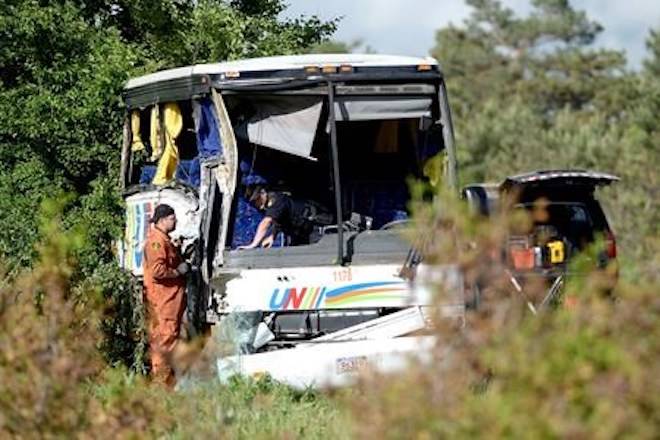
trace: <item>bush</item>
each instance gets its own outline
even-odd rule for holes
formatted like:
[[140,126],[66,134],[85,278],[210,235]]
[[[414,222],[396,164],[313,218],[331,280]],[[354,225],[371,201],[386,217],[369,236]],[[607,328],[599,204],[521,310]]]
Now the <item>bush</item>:
[[81,245],[84,236],[76,230],[60,234],[61,217],[59,204],[51,202],[44,205],[40,231],[44,238],[38,247],[39,262],[32,271],[23,272],[11,283],[3,286],[0,298],[0,374],[4,379],[0,382],[0,433],[4,436],[63,436],[83,430],[88,422],[87,409],[89,397],[79,385],[94,378],[103,364],[95,345],[98,341],[98,292],[94,290],[81,290],[75,296],[71,289],[70,279],[75,268],[74,253]]
[[[446,231],[436,234],[435,244],[428,249],[427,261],[459,261],[470,280],[479,275],[483,283],[483,302],[478,311],[469,313],[466,327],[458,329],[440,322],[437,328],[438,344],[432,365],[413,367],[401,377],[365,377],[357,397],[345,402],[356,416],[355,433],[358,437],[389,438],[473,438],[482,436],[523,438],[612,438],[616,437],[653,438],[660,425],[660,395],[653,390],[660,389],[660,372],[657,365],[660,354],[660,308],[659,285],[640,279],[635,283],[620,282],[615,292],[616,301],[604,294],[601,273],[595,272],[566,286],[563,298],[572,298],[556,308],[532,314],[526,306],[527,298],[517,294],[507,283],[503,268],[488,257],[501,241],[502,223],[489,224],[469,217],[456,201],[443,200],[441,222]],[[422,230],[428,230],[433,224],[423,225],[423,219],[434,218],[427,206],[419,215]]]
[[[346,432],[337,406],[324,396],[311,392],[298,392],[265,378],[259,381],[235,379],[228,385],[220,385],[215,377],[176,393],[150,384],[145,377],[120,366],[108,368],[98,347],[104,339],[102,330],[110,331],[116,339],[135,338],[120,332],[131,328],[131,320],[121,321],[108,314],[104,293],[121,291],[127,287],[115,266],[100,266],[90,278],[79,284],[71,283],[78,271],[76,259],[88,238],[83,228],[65,229],[62,210],[68,199],[56,203],[46,203],[41,217],[39,235],[44,237],[37,247],[38,258],[33,269],[24,271],[0,286],[0,389],[0,437],[38,438],[73,437],[91,438],[100,435],[115,438],[160,438],[167,436],[182,438],[223,435],[234,438],[268,438],[295,437],[316,438],[337,437]],[[105,343],[115,349],[122,344],[105,338]],[[134,307],[127,304],[120,304],[115,307]]]

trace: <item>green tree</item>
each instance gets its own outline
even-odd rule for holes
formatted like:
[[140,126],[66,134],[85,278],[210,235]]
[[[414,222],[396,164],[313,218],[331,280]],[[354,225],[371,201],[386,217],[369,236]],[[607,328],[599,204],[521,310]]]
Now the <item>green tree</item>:
[[[130,302],[130,288],[118,272],[114,259],[112,241],[118,237],[122,228],[123,208],[117,189],[121,136],[124,111],[120,96],[122,88],[129,77],[148,71],[193,63],[214,62],[241,57],[297,53],[326,39],[335,30],[336,20],[322,21],[315,16],[281,20],[278,15],[287,6],[280,0],[235,1],[207,0],[68,0],[11,0],[0,3],[0,107],[0,217],[0,255],[11,273],[31,264],[36,254],[34,244],[39,236],[35,213],[43,200],[65,191],[75,197],[66,207],[63,220],[70,228],[84,223],[94,238],[78,249],[79,268],[73,279],[75,283],[98,282],[117,307],[123,307],[122,318],[108,321],[109,334],[131,341]],[[128,353],[131,349],[119,347],[118,353]]]
[[611,95],[610,90],[624,72],[625,58],[623,53],[610,50],[595,50],[587,48],[602,30],[600,25],[588,19],[583,12],[574,10],[567,0],[534,0],[532,13],[526,17],[517,17],[511,9],[503,7],[498,0],[467,0],[474,11],[461,27],[452,25],[436,33],[436,46],[431,53],[440,60],[451,83],[454,98],[460,111],[468,112],[487,99],[508,99],[514,95],[538,104],[544,112],[556,111],[568,105],[575,110],[598,104],[603,94]]
[[651,30],[646,42],[647,49],[650,55],[644,62],[645,71],[651,75],[660,76],[660,27],[659,29]]
[[[621,52],[590,47],[602,27],[572,7],[567,0],[534,0],[530,16],[520,17],[496,0],[468,0],[473,14],[460,26],[450,26],[436,33],[437,44],[431,53],[439,59],[447,77],[456,128],[462,181],[498,180],[512,173],[551,168],[584,168],[608,171],[621,176],[622,182],[606,192],[604,199],[618,235],[626,276],[635,277],[640,271],[653,274],[652,255],[658,233],[659,210],[654,195],[659,183],[656,170],[660,162],[657,132],[657,75],[642,75],[625,69],[625,56]],[[656,63],[657,33],[652,33],[648,43],[653,55],[645,64],[650,73]]]

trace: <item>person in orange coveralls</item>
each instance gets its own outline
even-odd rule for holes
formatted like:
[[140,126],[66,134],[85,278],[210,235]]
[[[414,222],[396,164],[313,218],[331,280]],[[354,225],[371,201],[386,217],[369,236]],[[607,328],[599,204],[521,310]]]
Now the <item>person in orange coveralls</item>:
[[170,206],[165,204],[160,204],[155,209],[151,220],[153,224],[149,229],[144,249],[144,283],[148,317],[148,327],[152,377],[154,381],[173,387],[176,381],[173,369],[168,359],[176,344],[185,306],[185,275],[190,269],[187,263],[183,261],[179,250],[172,242],[168,234],[176,228],[176,217],[174,209]]

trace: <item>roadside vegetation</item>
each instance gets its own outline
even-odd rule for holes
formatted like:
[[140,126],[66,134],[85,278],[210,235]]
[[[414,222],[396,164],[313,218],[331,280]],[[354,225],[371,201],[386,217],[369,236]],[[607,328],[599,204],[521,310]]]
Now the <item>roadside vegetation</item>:
[[[621,278],[613,300],[603,293],[596,275],[567,286],[566,296],[576,300],[551,312],[532,317],[521,298],[511,295],[495,275],[487,287],[487,306],[470,315],[465,329],[439,325],[441,340],[451,340],[451,357],[439,346],[433,368],[416,367],[399,378],[365,376],[357,388],[334,393],[296,392],[268,380],[192,383],[176,394],[151,386],[143,376],[144,340],[139,303],[129,279],[115,267],[113,241],[120,236],[124,212],[116,186],[123,113],[120,88],[129,77],[161,68],[244,57],[305,52],[318,47],[350,47],[329,42],[338,21],[325,22],[313,16],[286,21],[277,17],[286,6],[281,0],[233,1],[59,1],[13,0],[0,4],[0,228],[0,437],[40,438],[65,437],[151,437],[182,438],[223,435],[231,438],[458,437],[617,437],[656,438],[660,429],[660,276],[660,180],[660,30],[649,33],[647,58],[639,70],[628,69],[624,53],[591,46],[602,28],[566,1],[535,0],[532,16],[519,17],[492,0],[468,0],[474,11],[468,21],[439,30],[432,54],[440,60],[449,86],[463,183],[501,179],[508,174],[542,168],[588,168],[620,175],[621,183],[599,193],[617,237]],[[469,276],[497,271],[486,259],[500,236],[499,227],[471,218],[454,198],[443,195],[442,225],[458,240],[436,242],[426,257],[442,261],[459,261]],[[428,206],[416,206],[418,231],[428,231],[438,213]]]
[[[513,289],[505,266],[497,256],[509,225],[528,219],[503,216],[494,222],[470,215],[464,203],[444,194],[441,212],[425,204],[417,206],[417,234],[428,240],[427,230],[433,225],[438,232],[424,258],[439,264],[459,264],[469,283],[481,279],[481,299],[479,309],[468,312],[464,326],[436,317],[438,339],[431,366],[412,365],[406,374],[392,378],[369,374],[363,377],[357,394],[338,400],[356,417],[352,434],[359,438],[583,438],[655,438],[660,427],[659,408],[660,371],[656,363],[660,356],[660,300],[657,281],[641,278],[632,282],[622,279],[612,293],[605,272],[586,272],[587,276],[570,278],[558,302],[540,308],[541,299],[547,294],[547,286],[528,284],[524,294]],[[577,270],[586,265],[588,253],[595,257],[599,243],[571,264]],[[437,301],[442,304],[447,292],[437,285]],[[528,300],[536,304],[535,312],[530,311]]]
[[312,390],[296,391],[265,378],[255,380],[234,378],[225,386],[212,379],[202,382],[188,381],[177,394],[150,384],[143,375],[122,366],[111,366],[105,360],[100,347],[102,324],[109,310],[101,289],[87,283],[72,285],[73,275],[77,270],[76,255],[85,241],[92,239],[83,229],[65,229],[61,203],[49,202],[43,205],[39,231],[44,238],[38,243],[33,267],[20,272],[0,286],[0,380],[0,438],[193,438],[221,436],[231,438],[341,438],[347,436],[346,416],[332,400]]

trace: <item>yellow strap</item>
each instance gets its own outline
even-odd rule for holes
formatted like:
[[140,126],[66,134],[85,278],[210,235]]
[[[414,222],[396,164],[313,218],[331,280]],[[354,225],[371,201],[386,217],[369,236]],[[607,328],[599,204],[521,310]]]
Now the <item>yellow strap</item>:
[[132,152],[143,151],[145,147],[141,139],[140,128],[140,114],[139,110],[134,110],[131,114],[131,123],[132,139],[131,148]]
[[150,142],[152,149],[152,153],[150,161],[154,161],[159,159],[163,152],[163,147],[161,141],[160,130],[160,126],[159,107],[157,104],[152,107],[150,122]]
[[422,172],[424,176],[428,178],[430,185],[434,188],[438,187],[440,182],[442,181],[443,172],[446,166],[446,158],[441,154],[437,154],[429,158],[424,163]]
[[178,151],[175,141],[179,135],[183,127],[183,118],[179,106],[175,103],[167,103],[164,108],[165,148],[161,157],[152,183],[156,185],[161,185],[166,183],[173,179],[175,174],[179,158]]

